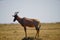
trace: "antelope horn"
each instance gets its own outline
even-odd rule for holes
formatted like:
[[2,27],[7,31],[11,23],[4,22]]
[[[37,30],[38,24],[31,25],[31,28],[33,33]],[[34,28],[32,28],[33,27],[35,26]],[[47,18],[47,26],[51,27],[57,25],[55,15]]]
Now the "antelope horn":
[[14,15],[11,16],[14,17]]
[[15,12],[15,16],[16,15],[20,12]]

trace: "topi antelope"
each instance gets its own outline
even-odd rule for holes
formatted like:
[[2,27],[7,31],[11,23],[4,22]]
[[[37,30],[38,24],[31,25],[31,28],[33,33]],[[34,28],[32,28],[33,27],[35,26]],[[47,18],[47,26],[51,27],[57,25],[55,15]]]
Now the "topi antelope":
[[25,37],[27,37],[26,27],[35,27],[35,28],[37,32],[35,38],[38,36],[39,38],[39,32],[41,25],[41,23],[35,19],[31,19],[23,17],[24,18],[22,18],[17,15],[19,12],[15,12],[15,15],[13,15],[14,19],[13,21],[15,22],[16,20],[23,26],[25,33]]

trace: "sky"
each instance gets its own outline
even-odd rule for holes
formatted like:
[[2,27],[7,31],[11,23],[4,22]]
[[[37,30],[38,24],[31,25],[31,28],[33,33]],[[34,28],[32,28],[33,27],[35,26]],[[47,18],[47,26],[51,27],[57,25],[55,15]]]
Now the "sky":
[[[13,20],[14,18],[11,16],[15,14],[13,13],[17,11],[19,12],[18,16],[23,18],[24,17],[38,19],[42,24],[43,22],[45,23],[49,22],[47,23],[54,22],[60,22],[60,0],[0,0],[0,23],[14,23]],[[17,22],[18,21],[14,22],[17,23]]]

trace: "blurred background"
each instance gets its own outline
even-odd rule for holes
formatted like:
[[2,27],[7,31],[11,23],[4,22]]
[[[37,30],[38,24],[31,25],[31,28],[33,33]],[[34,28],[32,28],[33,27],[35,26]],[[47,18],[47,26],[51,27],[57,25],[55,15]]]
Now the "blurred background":
[[[14,15],[14,12],[18,11],[20,13],[18,15],[23,18],[24,17],[31,18],[35,18],[40,20],[42,24],[43,23],[49,23],[53,22],[51,23],[60,22],[60,0],[0,0],[0,23],[13,23],[13,19],[12,15]],[[15,23],[17,23],[16,21]]]

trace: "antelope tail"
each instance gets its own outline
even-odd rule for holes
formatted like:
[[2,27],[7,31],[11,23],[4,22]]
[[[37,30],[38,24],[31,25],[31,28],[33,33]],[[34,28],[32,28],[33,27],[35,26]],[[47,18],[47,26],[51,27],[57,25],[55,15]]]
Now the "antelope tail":
[[39,25],[39,29],[40,31],[41,24],[40,22]]

